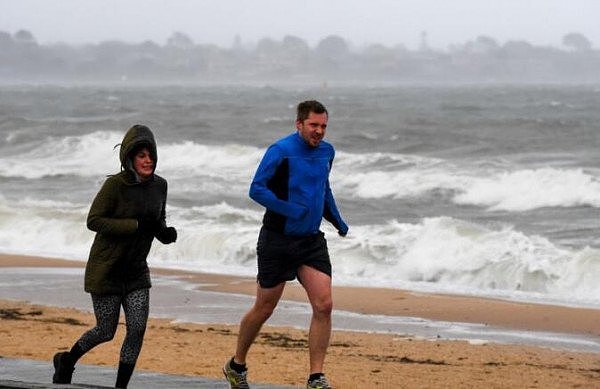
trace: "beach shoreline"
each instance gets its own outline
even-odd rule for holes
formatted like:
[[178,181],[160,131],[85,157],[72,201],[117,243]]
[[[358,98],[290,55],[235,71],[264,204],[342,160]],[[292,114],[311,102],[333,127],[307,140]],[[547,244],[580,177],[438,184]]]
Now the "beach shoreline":
[[[559,350],[522,344],[505,344],[459,340],[427,339],[401,334],[334,330],[326,362],[326,371],[334,386],[340,388],[363,387],[394,387],[394,383],[402,382],[401,387],[540,387],[549,388],[594,386],[600,378],[600,354]],[[221,365],[234,352],[238,325],[176,322],[169,318],[151,317],[138,364],[139,369],[166,373],[221,378]],[[51,306],[7,299],[0,295],[0,348],[3,357],[49,360],[55,352],[65,350],[88,328],[92,327],[95,319],[90,312],[79,309]],[[249,355],[250,381],[284,385],[302,385],[306,378],[308,361],[306,329],[270,325],[267,321]],[[448,304],[455,299],[467,305],[476,299],[453,296],[424,295],[401,291],[385,291],[357,288],[334,288],[338,302],[335,308],[372,314],[390,314],[401,308],[368,303],[369,299],[395,296],[395,304],[420,304],[428,298],[435,303]],[[203,289],[242,295],[251,295],[255,286],[253,279],[152,268],[153,273],[184,280]],[[0,267],[79,268],[79,273],[85,262],[27,256],[0,255]],[[122,318],[114,341],[99,346],[83,357],[82,363],[109,366],[115,366],[124,334],[124,323]],[[291,284],[284,299],[302,301],[303,297],[299,285]],[[587,328],[584,322],[567,327],[574,333],[598,333],[596,327]],[[569,312],[574,322],[579,316],[561,307],[542,307],[559,309],[554,314]],[[480,304],[506,304],[509,308],[521,305],[492,300]],[[423,306],[401,312],[419,313]],[[516,329],[527,321],[514,319]],[[539,328],[548,328],[541,317]],[[353,294],[355,305],[349,303]],[[439,315],[434,309],[432,315]]]
[[[411,317],[439,321],[480,324],[516,330],[553,332],[600,336],[600,309],[572,307],[545,304],[527,303],[487,298],[453,295],[420,293],[396,289],[363,287],[333,286],[334,309],[362,314]],[[254,296],[256,288],[255,278],[204,273],[152,267],[151,272],[156,275],[171,276],[196,285],[198,289],[217,292],[240,294]],[[81,268],[85,267],[85,262],[81,261],[21,255],[0,254],[0,267],[34,267]],[[300,285],[296,282],[287,284],[282,299],[299,302],[308,302],[305,293]]]

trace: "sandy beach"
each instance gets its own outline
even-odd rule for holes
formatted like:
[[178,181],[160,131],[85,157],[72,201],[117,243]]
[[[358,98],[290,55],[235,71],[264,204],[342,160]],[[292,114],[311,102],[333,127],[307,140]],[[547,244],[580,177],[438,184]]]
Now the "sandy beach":
[[[369,387],[450,387],[457,388],[480,387],[504,388],[509,387],[553,388],[600,386],[600,354],[548,349],[521,344],[513,345],[443,340],[424,340],[411,336],[362,332],[334,331],[326,363],[326,372],[336,388]],[[478,323],[519,330],[548,331],[600,337],[600,310],[518,303],[497,300],[455,296],[419,294],[391,289],[334,287],[335,309],[360,313],[423,318],[436,320]],[[148,370],[219,378],[221,365],[234,351],[237,329],[236,325],[175,323],[171,320],[152,318],[149,324],[138,368]],[[31,304],[27,301],[13,301],[0,295],[0,355],[7,357],[49,360],[55,351],[67,349],[85,329],[94,325],[93,314],[79,310]],[[287,327],[274,327],[267,324],[249,355],[250,381],[302,386],[306,377],[307,355],[305,331]],[[252,295],[256,287],[253,279],[158,269],[153,269],[153,273],[179,277],[209,290]],[[30,267],[81,268],[85,262],[0,254],[0,267]],[[112,365],[116,363],[124,331],[121,325],[113,342],[99,346],[84,357],[82,363]],[[302,289],[296,284],[290,284],[284,296],[287,300],[306,301]]]

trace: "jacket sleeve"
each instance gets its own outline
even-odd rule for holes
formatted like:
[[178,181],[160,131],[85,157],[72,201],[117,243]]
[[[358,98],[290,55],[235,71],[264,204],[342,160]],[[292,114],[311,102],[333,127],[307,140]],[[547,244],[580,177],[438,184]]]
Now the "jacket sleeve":
[[329,184],[329,180],[327,180],[325,198],[324,208],[324,212],[323,217],[333,225],[338,231],[339,235],[344,236],[348,233],[348,227],[342,218],[337,207]]
[[116,205],[117,193],[117,189],[115,181],[109,178],[105,182],[93,201],[87,219],[87,228],[98,233],[110,235],[128,235],[137,232],[137,220],[132,218],[117,218],[111,217]]
[[168,186],[165,180],[164,189],[164,193],[162,199],[162,204],[161,211],[158,222],[159,224],[158,230],[156,231],[155,236],[161,243],[165,243],[166,239],[165,232],[167,228],[166,221],[166,211],[167,189]]
[[278,167],[284,159],[280,148],[276,145],[271,145],[267,150],[260,163],[250,186],[249,197],[269,210],[293,219],[299,219],[308,212],[307,208],[301,205],[277,198],[274,192],[268,188],[268,184],[270,180],[275,174]]
[[[324,211],[323,217],[333,225],[341,236],[345,236],[348,231],[348,227],[342,218],[340,214],[334,199],[332,191],[330,186],[329,179],[327,179],[326,184],[325,192]],[[330,170],[333,163],[333,159],[331,159],[330,164]]]

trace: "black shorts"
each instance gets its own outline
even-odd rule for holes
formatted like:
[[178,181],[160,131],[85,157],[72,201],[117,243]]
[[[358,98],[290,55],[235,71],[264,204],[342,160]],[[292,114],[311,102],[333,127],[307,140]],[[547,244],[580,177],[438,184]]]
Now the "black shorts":
[[304,237],[288,236],[281,233],[268,230],[263,227],[260,231],[257,244],[258,270],[257,280],[260,286],[264,288],[274,287],[282,282],[294,280],[297,276],[298,268],[303,265],[309,266],[331,277],[331,265],[325,237],[321,231],[314,235]]

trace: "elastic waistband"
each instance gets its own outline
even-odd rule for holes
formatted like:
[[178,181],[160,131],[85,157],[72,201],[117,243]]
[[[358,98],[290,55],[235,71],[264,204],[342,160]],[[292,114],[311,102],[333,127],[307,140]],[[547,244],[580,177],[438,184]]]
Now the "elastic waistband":
[[271,235],[289,239],[305,239],[316,238],[321,236],[325,236],[323,232],[319,230],[319,231],[313,234],[301,235],[294,235],[284,234],[284,233],[280,231],[276,231],[265,226],[261,226],[261,232],[263,231]]

